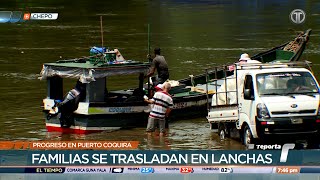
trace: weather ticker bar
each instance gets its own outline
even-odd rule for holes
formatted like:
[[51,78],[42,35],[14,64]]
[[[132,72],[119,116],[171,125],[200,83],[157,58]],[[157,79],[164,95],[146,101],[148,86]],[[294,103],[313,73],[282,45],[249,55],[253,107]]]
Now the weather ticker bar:
[[12,23],[25,22],[31,20],[57,20],[58,18],[58,13],[43,13],[45,12],[39,13],[34,13],[18,11],[0,11],[0,23]]
[[62,167],[55,166],[51,167],[0,167],[0,173],[34,173],[38,174],[43,173],[77,174],[82,173],[86,173],[90,174],[94,173],[105,174],[115,173],[122,174],[211,174],[262,174],[293,174],[316,173],[320,173],[320,167],[293,167],[289,166],[265,167],[253,167],[255,166],[247,167],[215,167],[211,166],[205,167],[169,167],[158,166],[140,167],[121,167],[99,166],[74,166]]

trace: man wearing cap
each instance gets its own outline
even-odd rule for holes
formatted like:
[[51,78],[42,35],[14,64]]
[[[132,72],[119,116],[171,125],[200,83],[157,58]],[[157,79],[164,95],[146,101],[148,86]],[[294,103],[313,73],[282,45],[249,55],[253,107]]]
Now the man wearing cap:
[[[155,72],[156,69],[157,71],[157,73],[158,75],[155,81],[154,83],[153,81],[153,85],[156,86],[159,84],[163,84],[169,77],[168,65],[164,57],[160,55],[160,48],[155,48],[154,51],[155,56],[153,60],[152,61],[151,67],[148,74],[144,77],[149,77],[153,75]],[[148,57],[150,61],[151,59],[150,55],[149,54]]]

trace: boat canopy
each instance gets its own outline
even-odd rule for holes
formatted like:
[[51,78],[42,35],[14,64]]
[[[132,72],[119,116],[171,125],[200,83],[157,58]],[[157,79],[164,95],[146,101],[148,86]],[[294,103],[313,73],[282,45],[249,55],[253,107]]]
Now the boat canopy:
[[126,75],[133,74],[142,73],[146,73],[151,63],[143,63],[135,61],[127,61],[123,63],[116,64],[96,65],[89,62],[63,62],[65,61],[59,62],[59,61],[55,63],[47,63],[43,64],[43,67],[40,74],[39,80],[44,80],[48,78],[57,76],[63,78],[72,78],[79,79],[83,83],[89,83],[93,81],[98,78],[102,78],[110,76]]

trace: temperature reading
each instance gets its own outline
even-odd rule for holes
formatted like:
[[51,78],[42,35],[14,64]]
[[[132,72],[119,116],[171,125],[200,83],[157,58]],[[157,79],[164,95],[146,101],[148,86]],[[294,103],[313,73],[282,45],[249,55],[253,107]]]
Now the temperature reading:
[[193,173],[193,168],[189,167],[181,167],[180,169],[180,173]]
[[220,173],[232,173],[233,169],[232,171],[232,168],[220,168]]
[[141,169],[141,173],[148,174],[149,173],[153,173],[154,171],[154,169],[150,167],[144,167],[142,168]]

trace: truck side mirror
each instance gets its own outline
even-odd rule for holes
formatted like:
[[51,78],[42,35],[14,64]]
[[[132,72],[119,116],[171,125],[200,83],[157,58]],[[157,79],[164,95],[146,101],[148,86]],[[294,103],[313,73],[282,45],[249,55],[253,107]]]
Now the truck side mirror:
[[254,97],[252,96],[251,89],[244,89],[244,99],[249,100],[254,100]]

